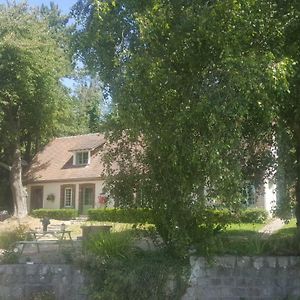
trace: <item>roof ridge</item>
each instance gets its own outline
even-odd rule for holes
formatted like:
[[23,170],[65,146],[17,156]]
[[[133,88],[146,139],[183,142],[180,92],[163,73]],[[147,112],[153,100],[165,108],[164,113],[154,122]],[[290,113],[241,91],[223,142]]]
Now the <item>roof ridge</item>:
[[74,138],[84,136],[100,135],[104,135],[101,133],[89,133],[87,134],[82,134],[70,136],[56,137],[54,137],[54,141],[55,139],[59,139]]

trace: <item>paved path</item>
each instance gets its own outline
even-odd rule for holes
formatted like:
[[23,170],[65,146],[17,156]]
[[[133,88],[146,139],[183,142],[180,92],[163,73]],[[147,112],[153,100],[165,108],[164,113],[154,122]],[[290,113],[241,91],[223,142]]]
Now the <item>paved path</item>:
[[268,234],[272,234],[279,230],[280,229],[284,226],[284,221],[278,218],[274,218],[276,219],[272,219],[272,221],[265,226],[263,228],[258,231],[261,233]]

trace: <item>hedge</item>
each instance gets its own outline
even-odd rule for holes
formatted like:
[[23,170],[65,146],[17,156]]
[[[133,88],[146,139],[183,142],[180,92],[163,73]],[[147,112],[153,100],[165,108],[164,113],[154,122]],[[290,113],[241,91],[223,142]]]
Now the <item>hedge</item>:
[[[149,209],[137,208],[139,209],[111,209],[105,208],[107,209],[92,209],[88,210],[88,214],[89,220],[96,221],[109,222],[132,223],[154,223],[153,218],[152,211]],[[254,208],[252,209],[247,209],[234,213],[226,209],[219,210],[215,210],[211,209],[205,212],[204,216],[199,217],[200,220],[210,219],[212,218],[214,223],[226,224],[233,223],[263,223],[267,220],[268,216],[267,212],[264,209]]]
[[134,209],[120,209],[122,208],[112,209],[107,208],[105,209],[89,209],[88,212],[88,216],[89,220],[98,221],[109,222],[132,223],[153,223],[152,211],[149,209],[140,208]]
[[68,220],[76,218],[78,215],[78,211],[74,209],[36,209],[31,212],[31,214],[33,217],[40,218],[47,217],[51,219],[64,220]]
[[241,211],[240,214],[240,221],[244,223],[264,223],[268,218],[268,214],[266,210],[258,208],[252,208],[250,209],[246,209]]

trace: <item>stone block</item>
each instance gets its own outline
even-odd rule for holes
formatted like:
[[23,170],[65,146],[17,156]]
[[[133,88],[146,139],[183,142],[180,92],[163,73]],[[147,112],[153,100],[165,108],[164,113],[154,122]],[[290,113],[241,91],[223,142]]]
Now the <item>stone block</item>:
[[15,286],[11,289],[10,294],[11,299],[24,299],[25,293],[25,287],[23,286],[18,286],[20,285],[16,286]]
[[220,278],[211,278],[210,280],[210,284],[214,287],[216,287],[220,286],[222,282]]
[[191,260],[191,273],[190,280],[191,282],[195,282],[198,281],[194,278],[201,280],[202,278],[207,276],[206,271],[208,269],[212,269],[208,267],[208,264],[205,258],[201,257],[200,257],[197,259]]
[[276,268],[277,262],[276,257],[272,257],[270,255],[269,257],[265,257],[265,265],[270,268]]
[[10,299],[12,295],[11,294],[12,287],[6,286],[2,286],[1,284],[0,293],[0,299],[6,300]]
[[246,288],[242,288],[234,287],[229,289],[228,289],[230,294],[229,295],[225,295],[223,296],[227,296],[231,295],[237,297],[245,297],[248,293],[247,294],[247,290]]
[[277,257],[277,263],[279,268],[283,268],[286,269],[288,267],[289,263],[289,257],[281,256],[283,257]]
[[[7,275],[11,275],[15,274],[16,269],[14,265],[6,265],[5,268],[5,272]],[[20,267],[23,268],[23,266]]]
[[50,272],[50,268],[49,265],[41,265],[39,271],[40,275],[44,276],[45,275],[49,273]]
[[26,282],[30,284],[39,283],[39,274],[35,274],[33,275],[27,275],[26,278]]
[[226,268],[234,268],[236,265],[236,257],[234,256],[220,256],[215,258],[215,263],[218,267],[219,266]]
[[295,267],[299,267],[300,269],[300,256],[292,256],[288,259],[290,259],[290,266]]
[[6,265],[0,265],[0,277],[2,274],[6,274]]
[[38,273],[39,267],[38,265],[28,265],[30,264],[26,265],[26,276],[30,275],[34,275]]
[[235,286],[236,282],[236,277],[232,276],[233,277],[223,277],[222,280],[222,285],[225,286]]
[[236,287],[243,287],[248,286],[251,279],[247,277],[240,277],[236,279]]
[[240,268],[247,268],[251,266],[252,262],[251,258],[247,256],[240,256],[242,257],[237,257],[237,267]]
[[256,270],[260,270],[264,265],[264,258],[262,257],[253,257],[253,266]]

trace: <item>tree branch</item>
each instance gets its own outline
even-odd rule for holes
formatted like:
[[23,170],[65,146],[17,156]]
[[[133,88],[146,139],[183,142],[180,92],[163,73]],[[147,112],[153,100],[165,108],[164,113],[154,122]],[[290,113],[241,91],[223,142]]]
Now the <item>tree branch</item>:
[[9,171],[11,171],[11,169],[12,167],[2,162],[0,162],[0,167],[2,167]]

